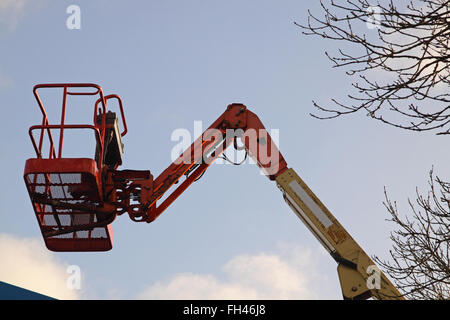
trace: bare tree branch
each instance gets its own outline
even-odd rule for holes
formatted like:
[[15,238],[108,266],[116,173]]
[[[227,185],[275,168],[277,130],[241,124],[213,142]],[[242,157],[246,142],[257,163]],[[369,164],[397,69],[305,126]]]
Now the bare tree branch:
[[[349,76],[357,80],[351,84],[357,93],[348,95],[349,104],[332,98],[333,107],[325,107],[313,102],[319,113],[310,115],[319,119],[328,119],[362,111],[374,119],[399,128],[416,131],[434,131],[438,134],[450,134],[450,52],[449,48],[450,30],[450,0],[418,0],[407,2],[388,0],[383,1],[355,0],[329,0],[326,4],[321,0],[322,18],[308,11],[308,19],[306,24],[295,23],[305,35],[311,35],[340,42],[344,45],[350,44],[353,52],[341,48],[335,55],[325,52],[335,68],[344,68]],[[404,7],[399,8],[400,2]]]
[[393,262],[383,260],[374,256],[375,261],[387,272],[397,285],[398,289],[404,292],[407,298],[418,299],[450,299],[450,203],[450,184],[443,181],[433,175],[433,170],[431,170],[429,179],[430,189],[426,196],[421,195],[417,189],[417,195],[416,204],[408,201],[413,214],[411,218],[401,218],[398,212],[396,203],[390,201],[385,190],[385,205],[391,216],[389,221],[394,222],[399,229],[391,233],[391,239],[393,243],[393,249],[389,252]]

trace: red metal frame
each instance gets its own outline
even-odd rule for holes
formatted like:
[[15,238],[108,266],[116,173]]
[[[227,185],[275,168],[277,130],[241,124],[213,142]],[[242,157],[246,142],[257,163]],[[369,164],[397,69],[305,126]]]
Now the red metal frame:
[[[255,139],[265,142],[256,144],[244,139],[244,147],[260,168],[265,171],[270,180],[275,180],[278,175],[287,170],[287,164],[262,123],[256,115],[241,104],[230,104],[227,109],[187,150],[152,182],[152,191],[147,198],[141,197],[139,206],[135,206],[132,210],[123,209],[129,213],[131,219],[138,222],[152,222],[196,180],[202,175],[205,171],[235,140],[225,138],[227,131],[241,129],[244,135],[250,130],[255,130]],[[175,184],[184,176],[188,176],[161,204],[157,205],[157,201]],[[261,158],[260,147],[276,153],[275,157],[271,157],[270,161]],[[207,134],[212,131],[221,133],[218,142]],[[273,155],[268,153],[268,157]],[[204,160],[205,155],[208,155]]]
[[[116,99],[118,102],[124,130],[121,134],[122,137],[128,132],[122,102],[119,96],[114,94],[106,96],[104,96],[102,88],[99,85],[91,83],[62,83],[58,84],[38,84],[33,88],[33,92],[43,116],[41,126],[33,126],[30,130],[30,136],[38,158],[42,158],[42,147],[45,136],[45,132],[47,132],[50,144],[49,157],[47,158],[61,158],[62,154],[64,129],[90,128],[98,131],[101,149],[101,159],[103,154],[104,141],[104,137],[106,126],[105,122],[106,118],[107,100]],[[93,125],[65,125],[65,119],[67,104],[67,95],[77,96],[78,95],[91,96],[99,95],[99,97],[95,103],[93,117],[94,118]],[[50,125],[47,114],[40,96],[39,95],[38,90],[44,88],[63,88],[63,99],[61,117],[61,123]],[[50,129],[57,129],[60,128],[60,136],[58,148],[58,156],[56,156],[55,145]],[[39,144],[37,145],[31,133],[31,131],[39,127],[42,130],[39,138]],[[96,125],[96,117],[98,113],[98,106],[101,101],[102,107],[102,121],[101,125]],[[69,88],[92,88],[96,91],[73,92],[69,91]]]
[[[152,222],[195,181],[199,178],[216,159],[233,143],[237,149],[236,140],[240,137],[243,148],[272,181],[288,168],[286,162],[258,117],[241,104],[231,104],[221,116],[177,159],[154,180],[150,171],[116,170],[121,161],[108,165],[104,164],[105,142],[105,132],[111,125],[106,123],[107,100],[117,99],[122,120],[123,130],[119,136],[123,136],[128,132],[121,99],[116,95],[104,95],[100,85],[88,84],[42,84],[35,86],[33,91],[43,116],[42,124],[33,126],[28,130],[37,158],[27,160],[24,177],[39,224],[47,246],[50,250],[61,251],[92,251],[109,250],[112,246],[112,230],[110,225],[117,216],[126,212],[133,221],[142,222]],[[81,158],[69,159],[63,157],[64,131],[71,129],[89,129],[95,132],[98,147],[97,160]],[[94,104],[94,124],[65,125],[67,95],[100,95]],[[48,117],[38,92],[42,88],[63,88],[63,98],[60,124],[49,124]],[[187,178],[160,203],[156,204],[183,176]],[[44,157],[42,148],[46,132],[49,140],[49,147],[48,157]],[[61,130],[57,149],[52,135],[51,130]],[[65,215],[70,217],[70,223],[62,224],[59,220]],[[40,130],[39,143],[35,140],[33,134],[34,130]],[[94,237],[95,230],[102,230],[104,237]],[[73,88],[91,88],[91,91],[73,91]],[[102,118],[98,124],[98,115]],[[46,222],[51,219],[52,225]],[[230,138],[229,131],[233,132]]]
[[[121,99],[116,95],[105,96],[101,87],[95,84],[87,83],[65,84],[39,84],[34,87],[33,92],[42,114],[42,124],[30,127],[29,135],[37,157],[26,161],[24,177],[37,219],[47,247],[54,251],[104,251],[112,248],[112,228],[110,224],[116,216],[115,207],[104,204],[102,179],[102,175],[104,170],[102,161],[105,145],[105,141],[107,101],[113,98],[117,99],[124,129],[121,135],[126,135],[127,129]],[[68,159],[63,157],[64,130],[75,130],[86,129],[95,131],[99,155],[97,163],[92,159],[80,158]],[[93,125],[87,124],[69,125],[65,123],[68,95],[79,96],[99,96],[93,107],[94,117]],[[45,88],[62,89],[63,93],[60,124],[50,124],[47,113],[38,91]],[[43,146],[46,135],[49,143],[48,155],[44,155]],[[59,130],[59,140],[57,146],[51,130]],[[37,130],[41,131],[37,142],[33,134]],[[100,114],[102,120],[99,125],[96,121],[96,117]],[[69,176],[73,180],[64,182]],[[83,91],[74,91],[75,87]],[[99,106],[101,102],[101,109],[99,114]],[[64,217],[65,223],[60,223]],[[80,198],[74,197],[76,193]]]
[[[104,251],[112,248],[112,228],[109,221],[99,221],[95,208],[89,208],[89,204],[101,202],[100,181],[98,181],[98,171],[96,161],[82,158],[75,159],[54,158],[56,159],[27,159],[24,177],[32,202],[47,248],[53,251]],[[58,202],[69,204],[65,207],[52,202]]]

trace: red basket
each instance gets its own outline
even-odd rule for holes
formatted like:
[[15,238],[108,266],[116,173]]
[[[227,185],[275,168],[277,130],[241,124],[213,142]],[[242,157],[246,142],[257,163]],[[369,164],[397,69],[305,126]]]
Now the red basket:
[[[93,206],[98,206],[101,200],[96,162],[92,159],[82,158],[71,159],[66,157],[59,159],[30,159],[26,161],[24,178],[45,243],[48,249],[54,251],[106,251],[112,249],[112,242],[113,232],[110,224],[90,228],[89,225],[98,225],[102,218],[99,214],[87,211],[51,205],[51,201],[56,201],[61,204]],[[72,231],[71,230],[80,228],[85,228],[88,230]],[[48,236],[53,233],[57,235]]]
[[[127,130],[121,100],[117,95],[104,96],[101,87],[95,84],[86,83],[76,84],[40,84],[35,86],[33,91],[42,114],[42,124],[33,126],[28,130],[37,158],[28,159],[25,164],[24,177],[26,186],[47,248],[53,251],[104,251],[112,249],[112,229],[111,224],[117,213],[104,210],[104,182],[105,158],[109,161],[107,165],[113,169],[121,163],[121,159],[114,156],[114,150],[120,153],[122,147],[120,137],[126,134]],[[91,130],[95,133],[96,149],[95,159],[85,158],[64,158],[63,153],[64,132],[68,130]],[[68,96],[91,96],[96,99],[92,103],[93,119],[93,124],[66,124],[65,119]],[[50,124],[48,116],[37,90],[46,88],[62,90],[62,100],[61,119],[60,123]],[[116,132],[116,149],[105,147],[105,138],[110,127],[109,118],[111,114],[106,112],[108,99],[114,99],[118,101],[124,132]],[[60,134],[57,138],[52,133],[56,131]]]

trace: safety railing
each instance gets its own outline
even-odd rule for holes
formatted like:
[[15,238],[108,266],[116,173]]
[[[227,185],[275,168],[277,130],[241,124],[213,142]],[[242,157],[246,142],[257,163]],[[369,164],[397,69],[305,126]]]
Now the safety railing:
[[[52,136],[50,131],[53,129],[65,130],[63,129],[89,129],[94,130],[97,144],[100,148],[100,156],[103,151],[103,146],[100,139],[101,133],[98,127],[91,125],[66,125],[68,124],[61,125],[34,125],[29,128],[29,135],[34,149],[36,153],[38,158],[44,158],[42,155],[42,147],[37,143],[33,133],[33,131],[39,129],[43,132],[49,132],[50,141]],[[54,145],[50,144],[50,150],[48,159],[52,159],[56,158],[54,151]],[[42,139],[42,134],[39,138]],[[101,159],[101,157],[98,158]]]
[[[57,83],[53,84],[39,84],[33,87],[33,92],[43,116],[41,125],[30,128],[30,136],[38,158],[42,158],[45,133],[48,135],[49,147],[48,159],[63,157],[62,156],[64,133],[64,129],[72,129],[87,128],[96,129],[99,134],[100,152],[103,152],[103,147],[102,143],[104,139],[105,124],[103,120],[101,125],[97,125],[94,121],[94,126],[88,125],[65,125],[65,121],[68,95],[77,96],[92,96],[99,95],[99,99],[97,101],[102,103],[102,118],[105,118],[106,110],[106,100],[101,87],[95,84],[89,83]],[[38,90],[45,88],[63,88],[63,98],[60,124],[50,124],[49,121],[48,116]],[[52,133],[50,129],[59,129],[59,135],[58,150],[56,153],[55,142]],[[39,128],[41,130],[38,143],[37,144],[31,132],[32,131]],[[90,88],[92,91],[74,91],[75,88],[82,89]],[[97,111],[95,110],[94,117],[95,117]]]
[[[33,87],[33,92],[42,114],[42,121],[41,125],[34,125],[29,130],[29,134],[35,151],[38,158],[49,158],[47,159],[63,158],[64,131],[68,129],[91,129],[95,131],[98,149],[97,155],[99,169],[101,169],[101,159],[103,159],[104,147],[104,139],[106,124],[107,101],[113,99],[117,100],[122,120],[123,131],[120,133],[123,137],[127,132],[127,127],[122,104],[120,97],[114,94],[106,96],[104,95],[101,87],[96,84],[90,83],[55,83],[53,84],[39,84]],[[67,100],[67,96],[95,96],[99,96],[94,105],[93,112],[93,116],[94,120],[93,125],[87,124],[65,124],[66,118]],[[47,89],[50,88],[59,88],[63,90],[62,106],[60,123],[56,124],[50,124],[46,109],[39,93],[40,89]],[[55,129],[59,129],[59,138],[51,134]],[[36,129],[40,131],[39,137],[36,140],[33,133]],[[43,149],[46,143],[49,146],[48,155]],[[97,121],[97,116],[101,116],[101,121]]]

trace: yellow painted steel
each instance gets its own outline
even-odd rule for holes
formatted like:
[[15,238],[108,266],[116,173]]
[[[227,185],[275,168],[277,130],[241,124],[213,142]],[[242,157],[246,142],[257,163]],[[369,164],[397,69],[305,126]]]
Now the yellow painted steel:
[[316,237],[336,261],[339,264],[337,269],[343,295],[344,299],[366,299],[371,297],[377,299],[404,299],[397,289],[381,271],[344,228],[296,173],[293,169],[288,169],[276,178],[277,185],[283,193],[283,197],[296,214]]

